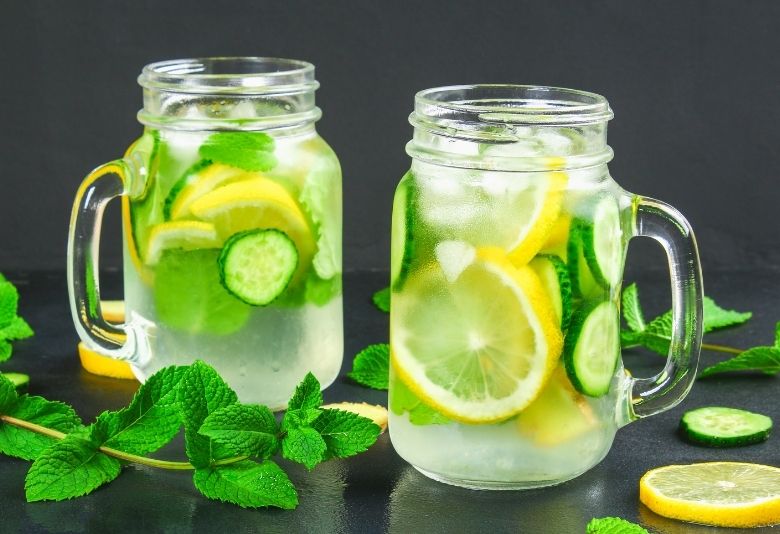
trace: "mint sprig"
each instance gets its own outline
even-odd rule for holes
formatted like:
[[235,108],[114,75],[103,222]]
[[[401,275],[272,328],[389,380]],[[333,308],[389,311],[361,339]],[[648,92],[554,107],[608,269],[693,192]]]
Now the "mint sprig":
[[18,316],[18,307],[19,295],[15,286],[0,273],[0,362],[4,362],[11,357],[13,350],[11,342],[24,339],[31,337],[34,333],[32,329],[24,319]]
[[[295,508],[298,503],[297,491],[284,471],[269,458],[279,453],[310,468],[330,458],[344,458],[366,450],[377,438],[381,429],[369,419],[350,412],[323,408],[319,382],[310,372],[298,386],[280,426],[267,406],[239,404],[236,394],[211,367],[199,361],[188,367],[167,367],[152,376],[139,389],[129,406],[119,411],[101,413],[91,426],[84,427],[73,409],[65,404],[18,394],[12,382],[0,374],[0,453],[34,461],[26,477],[25,486],[28,501],[71,499],[88,494],[119,476],[121,468],[120,460],[161,469],[194,471],[193,484],[206,497],[250,508],[266,507]],[[165,446],[184,425],[187,462],[166,461],[142,456]]]
[[389,344],[383,343],[370,345],[359,352],[354,358],[352,370],[346,375],[359,384],[375,389],[382,390],[388,390],[389,374]]
[[[624,289],[622,295],[623,318],[628,328],[621,330],[621,344],[624,349],[638,346],[642,346],[662,355],[667,355],[672,333],[672,314],[671,310],[660,315],[649,322],[645,322],[636,284],[631,284]],[[699,379],[722,373],[736,371],[750,371],[773,375],[780,372],[780,323],[777,323],[775,331],[775,346],[757,346],[745,350],[727,346],[703,342],[700,347],[704,350],[734,354],[734,358],[707,367],[700,372]],[[703,300],[703,333],[744,324],[752,317],[752,313],[725,309],[716,304],[714,300],[705,296]]]

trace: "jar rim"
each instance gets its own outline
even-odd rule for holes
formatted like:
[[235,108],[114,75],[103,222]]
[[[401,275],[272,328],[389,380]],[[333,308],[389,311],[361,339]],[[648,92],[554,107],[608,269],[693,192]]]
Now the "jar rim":
[[138,83],[145,88],[181,93],[208,94],[287,95],[301,94],[314,91],[320,86],[314,77],[314,64],[301,60],[271,57],[251,56],[224,56],[216,57],[193,58],[169,60],[152,63],[143,67]]
[[473,84],[445,86],[422,90],[415,95],[415,110],[410,119],[415,126],[419,123],[447,123],[453,121],[463,123],[466,127],[477,124],[536,125],[565,126],[593,124],[610,120],[614,115],[605,97],[588,91],[548,86],[509,84]]

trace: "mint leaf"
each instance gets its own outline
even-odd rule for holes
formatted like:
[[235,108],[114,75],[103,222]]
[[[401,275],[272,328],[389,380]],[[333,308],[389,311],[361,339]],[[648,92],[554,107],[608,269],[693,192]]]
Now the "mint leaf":
[[372,297],[372,300],[375,306],[380,310],[389,314],[390,308],[391,292],[389,286],[374,293]]
[[749,320],[752,316],[752,312],[739,312],[732,310],[727,310],[720,307],[710,298],[705,296],[703,299],[703,328],[704,332],[709,332],[718,329],[741,324]]
[[622,290],[622,305],[624,318],[629,328],[635,332],[641,332],[645,329],[646,325],[639,299],[638,291],[636,283],[633,283]]
[[44,450],[33,464],[26,477],[25,488],[28,502],[47,500],[61,501],[90,493],[102,485],[114,479],[119,475],[121,468],[119,461],[99,452],[97,444],[80,436],[71,435]]
[[193,465],[197,469],[209,467],[213,460],[222,459],[231,456],[230,450],[216,443],[206,436],[198,434],[202,424],[211,413],[237,402],[237,397],[235,393],[223,380],[213,368],[198,360],[187,369],[179,384],[177,398],[185,428],[185,447],[187,455]]
[[3,282],[7,281],[6,277],[1,273],[0,274],[0,283]]
[[310,426],[319,416],[322,412],[322,410],[314,408],[304,408],[306,409],[290,410],[286,412],[282,421],[282,430],[286,432],[291,429],[295,429]]
[[288,459],[302,464],[310,470],[325,459],[325,453],[327,449],[327,445],[323,438],[315,429],[306,427],[292,428],[287,431],[287,435],[282,439],[282,452],[284,457]]
[[615,517],[607,517],[603,518],[595,518],[590,521],[586,528],[586,534],[649,534],[649,532],[641,526],[623,519]]
[[7,341],[3,339],[0,339],[0,362],[4,362],[10,358],[12,354],[12,345]]
[[210,438],[215,442],[224,445],[232,450],[234,454],[267,458],[274,454],[278,448],[277,434],[279,430],[273,414],[266,406],[234,404],[217,410],[209,415],[200,428],[199,433]]
[[244,508],[254,508],[272,506],[284,509],[294,509],[298,503],[297,493],[293,485],[283,470],[272,461],[266,460],[259,464],[248,460],[229,465],[198,469],[194,476],[194,482],[199,491],[208,498],[235,504]]
[[186,371],[184,367],[169,366],[154,374],[139,388],[129,406],[117,412],[105,412],[98,417],[98,422],[103,425],[108,438],[104,444],[109,447],[133,454],[141,455],[157,450],[170,441],[178,433],[181,423],[181,417],[177,400],[177,388]]
[[646,327],[641,338],[641,343],[649,349],[662,355],[666,356],[668,353],[672,330],[672,316],[670,311],[653,319]]
[[11,322],[4,327],[0,329],[0,339],[9,340],[20,340],[28,338],[34,335],[32,328],[29,325],[23,318],[16,316]]
[[415,394],[405,386],[402,382],[398,381],[390,398],[390,409],[399,416],[408,411],[410,423],[417,425],[440,424],[447,424],[451,422],[448,418],[436,410],[423,403]]
[[779,321],[776,325],[775,336],[775,347],[780,348],[780,323]]
[[236,167],[248,171],[267,171],[276,166],[277,160],[273,153],[274,149],[274,141],[272,137],[262,132],[236,132],[226,131],[211,134],[199,148],[199,153],[202,158]]
[[716,374],[733,371],[758,371],[768,375],[773,375],[780,372],[780,348],[776,347],[758,346],[747,350],[733,358],[705,368],[698,377],[703,378]]
[[310,371],[304,378],[302,382],[297,386],[293,396],[289,402],[288,406],[288,410],[294,410],[312,408],[317,408],[322,404],[323,399],[319,382]]
[[8,412],[14,408],[18,400],[18,395],[14,383],[0,373],[0,415],[10,415]]
[[324,460],[333,457],[343,458],[355,455],[366,450],[375,442],[381,431],[380,427],[371,420],[353,413],[336,409],[324,409],[321,415],[313,422],[312,428],[317,431],[325,443],[327,448]]
[[359,384],[375,389],[384,390],[388,390],[389,366],[389,344],[372,344],[359,352],[355,357],[353,364],[353,369],[346,375]]
[[[60,402],[49,401],[41,397],[24,395],[10,405],[6,403],[0,397],[0,412],[12,417],[68,434],[82,427],[82,422],[72,407]],[[0,422],[0,453],[26,460],[34,460],[45,450],[56,442],[55,438],[36,433],[29,430]],[[1,385],[0,390],[5,390]],[[5,404],[6,408],[1,408]]]
[[11,323],[16,316],[17,312],[19,296],[17,290],[13,284],[7,281],[0,281],[0,327],[4,327]]

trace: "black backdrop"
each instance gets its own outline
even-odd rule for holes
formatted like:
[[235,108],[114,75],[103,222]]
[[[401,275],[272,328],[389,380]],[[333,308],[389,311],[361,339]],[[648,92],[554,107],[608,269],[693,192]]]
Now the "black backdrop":
[[[67,229],[71,200],[81,178],[95,165],[119,156],[141,129],[134,118],[142,99],[135,79],[144,64],[157,60],[204,55],[261,55],[300,58],[314,62],[322,86],[316,97],[325,114],[317,128],[341,158],[344,175],[346,269],[385,269],[388,263],[389,221],[392,190],[409,163],[403,147],[412,133],[407,121],[416,90],[439,85],[484,82],[511,82],[556,85],[590,90],[607,96],[617,116],[610,125],[610,143],[616,153],[611,172],[626,189],[666,200],[684,212],[696,229],[705,268],[776,269],[780,264],[780,225],[776,214],[780,199],[780,68],[780,3],[775,0],[537,1],[417,1],[413,2],[321,1],[90,0],[86,1],[0,0],[0,269],[64,268]],[[120,266],[119,211],[112,207],[104,233],[104,265]],[[634,268],[664,268],[660,253],[645,245],[632,247]]]

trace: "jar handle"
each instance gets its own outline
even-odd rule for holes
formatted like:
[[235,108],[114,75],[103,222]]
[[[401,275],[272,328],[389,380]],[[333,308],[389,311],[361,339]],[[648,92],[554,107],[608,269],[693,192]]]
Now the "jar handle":
[[78,189],[72,209],[68,242],[67,276],[71,311],[77,332],[82,341],[95,350],[119,360],[133,361],[136,353],[136,337],[131,328],[110,323],[104,318],[101,308],[99,281],[99,255],[100,233],[104,210],[110,200],[128,193],[130,180],[134,173],[131,161],[120,159],[105,164],[92,171],[84,180]]
[[665,250],[668,258],[672,292],[672,323],[671,338],[666,365],[660,373],[650,378],[633,378],[628,381],[623,397],[626,409],[621,418],[622,424],[665,411],[677,405],[689,392],[695,379],[699,359],[703,322],[703,311],[702,307],[703,291],[700,262],[694,233],[688,222],[676,209],[658,200],[639,196],[632,196],[632,237],[650,237],[659,242]]

